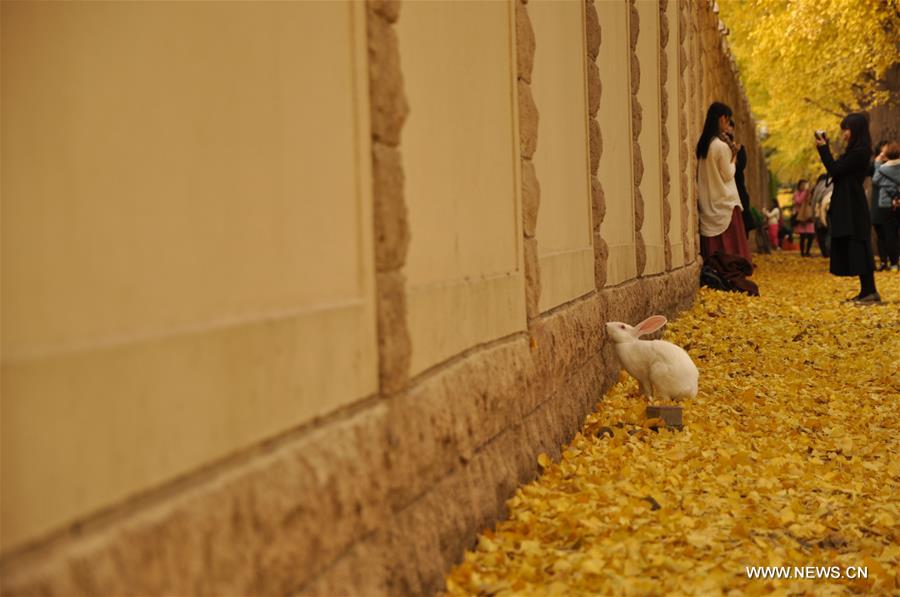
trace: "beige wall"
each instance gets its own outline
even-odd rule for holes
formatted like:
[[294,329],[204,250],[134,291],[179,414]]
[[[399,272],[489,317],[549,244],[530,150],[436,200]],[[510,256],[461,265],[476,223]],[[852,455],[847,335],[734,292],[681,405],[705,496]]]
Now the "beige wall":
[[639,15],[640,28],[637,45],[637,53],[640,64],[640,85],[638,93],[638,100],[642,108],[642,125],[638,140],[644,165],[644,174],[641,180],[640,188],[644,203],[644,218],[642,232],[646,247],[647,260],[643,275],[651,275],[663,272],[665,268],[665,246],[663,226],[662,189],[662,154],[659,62],[659,6],[657,0],[637,0],[635,4]]
[[96,509],[376,391],[376,383],[364,12],[361,5],[344,3],[2,3],[3,202],[2,207],[2,549],[41,534],[83,512]]
[[588,145],[584,32],[584,8],[582,2],[560,2],[553,0],[536,0],[529,4],[529,14],[534,28],[537,46],[532,81],[532,92],[540,114],[538,148],[533,158],[541,186],[541,199],[537,229],[541,283],[540,310],[545,311],[594,290],[594,252],[592,244],[591,205]]
[[607,286],[613,286],[634,278],[636,274],[636,259],[634,231],[634,208],[632,174],[631,91],[629,79],[630,75],[629,18],[627,2],[597,2],[596,6],[602,33],[602,42],[597,62],[603,91],[598,114],[598,119],[603,135],[603,151],[598,170],[598,177],[604,190],[606,201],[606,215],[601,226],[601,236],[608,242],[609,252]]
[[[645,308],[678,309],[694,296],[697,265],[663,273],[658,4],[639,0],[641,80],[645,277],[636,282],[635,218],[628,2],[620,1],[405,2],[398,4],[348,2],[2,3],[2,321],[0,407],[0,570],[43,582],[47,561],[71,571],[79,588],[96,580],[79,572],[92,565],[122,579],[195,575],[205,589],[270,586],[315,587],[315,579],[343,573],[374,552],[407,580],[441,576],[420,566],[437,552],[448,558],[502,510],[503,494],[536,469],[534,454],[560,444],[592,405],[615,364],[599,331],[607,318],[638,320]],[[673,268],[684,264],[680,230],[695,229],[695,167],[679,163],[677,1],[669,0],[668,82]],[[689,150],[693,150],[713,76],[734,93],[733,72],[710,73],[712,11],[705,3],[690,3],[685,84]],[[535,237],[530,237],[534,201],[522,208],[520,158],[530,159],[537,126],[533,163],[541,192]],[[202,544],[216,543],[188,573],[176,555]],[[232,543],[246,540],[254,564],[234,572]],[[589,136],[587,113],[599,98],[600,135]],[[681,221],[681,172],[687,172],[689,219]],[[466,503],[446,495],[446,487],[474,487]],[[122,542],[142,563],[133,567],[118,561]],[[584,57],[596,49],[602,91]],[[250,530],[218,519],[274,521]],[[592,197],[590,149],[600,161]],[[591,219],[600,223],[595,262]],[[71,586],[55,571],[48,587]],[[594,294],[596,279],[616,287]],[[285,469],[293,483],[274,488]],[[432,521],[432,534],[420,533],[421,520]],[[524,457],[512,464],[510,444]]]
[[412,235],[406,267],[408,316],[412,347],[411,374],[416,374],[472,346],[525,328],[519,174],[513,4],[504,2],[413,2],[405,4],[397,27],[407,97],[412,108],[404,129],[402,146],[406,179],[406,198]]

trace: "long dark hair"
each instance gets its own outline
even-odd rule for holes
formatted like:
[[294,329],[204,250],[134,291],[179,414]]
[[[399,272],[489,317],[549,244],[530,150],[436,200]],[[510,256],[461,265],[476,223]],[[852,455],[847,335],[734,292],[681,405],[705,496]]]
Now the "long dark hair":
[[703,159],[707,157],[709,146],[713,138],[719,134],[719,130],[718,121],[721,116],[726,116],[731,119],[733,113],[730,107],[723,103],[719,102],[714,102],[709,106],[706,117],[703,130],[696,146],[696,158]]
[[871,155],[872,149],[872,143],[869,131],[869,124],[864,114],[860,113],[850,113],[840,123],[841,130],[849,130],[851,134],[849,142],[844,153],[849,153],[852,151],[864,151],[867,156]]

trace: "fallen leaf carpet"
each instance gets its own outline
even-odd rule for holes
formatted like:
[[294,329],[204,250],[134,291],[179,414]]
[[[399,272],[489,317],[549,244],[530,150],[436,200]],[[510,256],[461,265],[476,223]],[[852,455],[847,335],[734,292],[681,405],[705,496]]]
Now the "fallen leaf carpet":
[[[858,279],[830,276],[826,259],[781,253],[756,257],[760,297],[701,289],[694,306],[668,325],[663,337],[686,348],[700,370],[699,396],[684,402],[684,430],[661,429],[644,415],[646,404],[633,380],[624,371],[556,462],[540,454],[541,477],[517,490],[507,503],[508,517],[480,535],[476,546],[446,577],[448,595],[763,595],[900,594],[900,274],[889,272],[875,274],[884,303],[866,306],[841,302],[858,292]],[[748,566],[787,566],[791,578],[771,579],[749,578]],[[829,569],[828,578],[801,577],[807,566]],[[867,578],[850,578],[850,567],[866,568]]]

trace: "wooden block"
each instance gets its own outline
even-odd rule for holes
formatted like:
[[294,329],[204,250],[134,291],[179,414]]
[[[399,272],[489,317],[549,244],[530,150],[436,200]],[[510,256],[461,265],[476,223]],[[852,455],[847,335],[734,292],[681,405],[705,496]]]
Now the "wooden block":
[[646,409],[646,419],[659,418],[665,422],[667,427],[681,429],[683,426],[683,410],[681,406],[669,405],[649,405]]

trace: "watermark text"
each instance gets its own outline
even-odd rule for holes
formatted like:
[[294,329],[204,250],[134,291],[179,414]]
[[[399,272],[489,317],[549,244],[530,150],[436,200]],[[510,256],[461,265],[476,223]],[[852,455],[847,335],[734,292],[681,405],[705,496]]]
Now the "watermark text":
[[749,579],[755,579],[868,579],[868,567],[852,566],[843,567],[837,566],[748,566],[744,568]]

